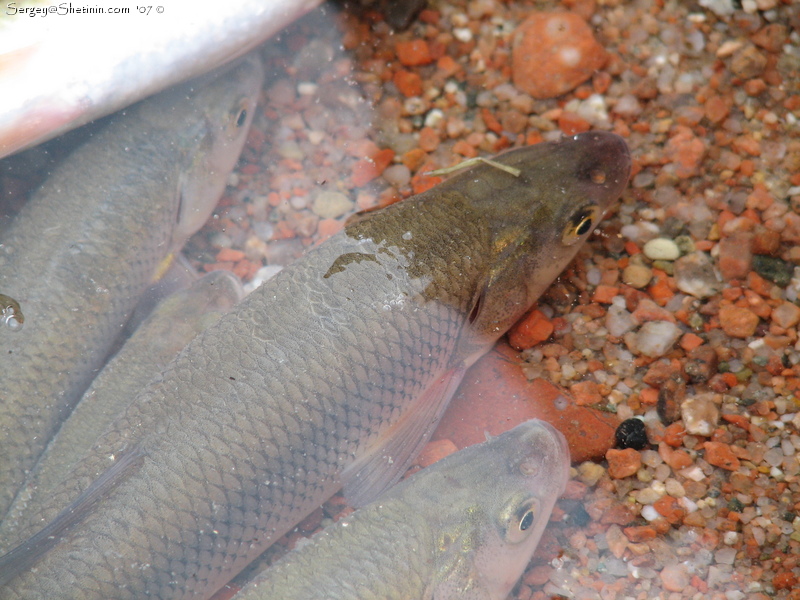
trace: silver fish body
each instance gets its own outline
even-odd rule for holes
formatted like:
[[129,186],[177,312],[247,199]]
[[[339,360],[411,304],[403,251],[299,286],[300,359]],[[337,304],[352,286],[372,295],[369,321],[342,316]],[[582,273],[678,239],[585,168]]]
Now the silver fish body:
[[26,479],[24,486],[17,495],[6,517],[0,524],[0,549],[4,548],[4,540],[12,539],[12,532],[25,520],[26,514],[37,514],[50,492],[84,454],[89,451],[93,443],[124,410],[137,393],[152,379],[201,331],[207,328],[239,301],[244,295],[241,284],[236,276],[227,271],[214,271],[200,278],[187,288],[173,293],[160,302],[95,378],[67,419],[63,423]]
[[25,475],[102,364],[116,335],[166,256],[180,248],[187,238],[205,222],[213,209],[243,146],[263,79],[263,68],[258,57],[249,57],[243,63],[216,79],[195,88],[191,83],[147,101],[114,118],[108,126],[68,156],[35,193],[0,239],[0,290],[17,300],[26,320],[17,331],[0,325],[0,446],[4,458],[0,465],[0,515],[4,515]]
[[623,139],[611,134],[593,133],[507,152],[496,160],[521,170],[518,177],[489,164],[472,168],[413,198],[362,217],[282,271],[191,342],[159,378],[145,389],[52,495],[52,503],[40,516],[49,525],[0,561],[0,597],[46,599],[68,586],[73,598],[207,598],[282,535],[344,485],[346,496],[365,505],[398,479],[432,431],[465,371],[523,313],[567,264],[627,183],[631,160]]
[[[0,157],[40,143],[85,123],[111,113],[175,84],[201,74],[244,54],[319,4],[321,0],[232,0],[222,10],[218,4],[207,0],[177,0],[166,6],[143,6],[123,8],[131,12],[121,14],[102,7],[106,14],[69,14],[72,4],[32,6],[30,2],[13,2],[4,6],[0,29],[0,60],[0,151]],[[43,15],[49,9],[57,14]]]
[[564,492],[569,473],[569,453],[564,436],[548,424],[534,419],[484,443],[467,448],[445,458],[391,488],[381,498],[323,531],[248,583],[232,600],[504,600],[521,576],[539,542],[557,498]]

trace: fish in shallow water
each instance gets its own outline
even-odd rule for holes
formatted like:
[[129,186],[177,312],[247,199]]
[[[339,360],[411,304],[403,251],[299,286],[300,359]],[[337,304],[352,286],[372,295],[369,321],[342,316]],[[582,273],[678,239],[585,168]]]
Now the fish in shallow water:
[[[32,146],[85,123],[111,113],[181,81],[189,79],[244,54],[319,4],[322,0],[231,0],[223,7],[208,0],[174,0],[167,6],[144,6],[123,8],[121,14],[108,8],[76,6],[66,3],[37,5],[25,1],[5,3],[0,21],[0,132],[0,158],[23,148]],[[91,14],[76,12],[89,9]]]
[[625,187],[630,171],[630,156],[624,140],[610,133],[589,133],[504,153],[496,161],[520,170],[517,176],[487,163],[474,167],[415,197],[361,217],[270,280],[198,337],[142,392],[52,495],[52,503],[39,515],[44,528],[0,560],[0,595],[5,599],[48,599],[68,587],[73,598],[208,598],[265,549],[344,485],[346,497],[358,505],[374,499],[401,475],[431,433],[467,367],[483,354],[532,304],[569,261]]
[[243,297],[242,287],[237,277],[228,271],[214,271],[200,278],[187,288],[173,293],[161,301],[96,377],[70,415],[63,423],[30,473],[5,518],[0,524],[0,552],[5,548],[5,543],[27,514],[38,512],[50,491],[83,455],[142,388],[174,358],[183,347],[200,332],[212,324]]
[[328,528],[252,580],[232,600],[504,600],[519,579],[536,548],[558,497],[564,492],[569,473],[569,453],[564,436],[546,422],[530,420],[501,435],[451,455],[393,487],[378,500]]
[[139,294],[151,282],[165,256],[179,249],[188,237],[206,221],[222,191],[244,143],[263,78],[263,68],[258,57],[250,56],[239,65],[209,82],[190,83],[153,98],[115,117],[111,123],[68,156],[23,208],[0,239],[0,290],[17,301],[25,316],[24,326],[15,331],[0,324],[0,445],[0,516],[5,514],[24,477],[103,362],[114,339],[135,306]]

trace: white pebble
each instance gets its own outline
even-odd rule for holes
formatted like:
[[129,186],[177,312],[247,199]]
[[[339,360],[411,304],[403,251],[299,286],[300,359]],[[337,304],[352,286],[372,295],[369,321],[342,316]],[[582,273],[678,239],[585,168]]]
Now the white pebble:
[[651,505],[647,505],[642,508],[641,512],[641,516],[649,522],[651,522],[661,517],[657,510]]
[[719,410],[714,401],[714,395],[709,393],[696,395],[684,401],[681,405],[681,414],[684,425],[688,433],[706,437],[710,436],[716,428],[719,421]]
[[695,465],[684,469],[678,472],[680,475],[688,479],[690,479],[696,482],[700,482],[706,478],[706,476],[700,467]]
[[635,350],[640,354],[653,358],[658,358],[670,351],[675,343],[681,335],[681,331],[675,324],[665,321],[649,321],[642,325],[635,337]]
[[407,166],[400,164],[392,165],[385,169],[382,175],[385,180],[396,188],[401,188],[409,184],[411,177],[411,173]]
[[680,256],[680,249],[674,241],[666,238],[656,238],[647,242],[642,249],[645,256],[652,260],[666,260],[670,261],[675,260]]
[[630,312],[623,308],[612,304],[607,313],[605,319],[605,326],[611,336],[620,337],[635,327],[635,322]]
[[465,28],[456,28],[453,30],[453,34],[456,39],[464,43],[471,41],[473,36],[472,32],[469,28],[463,27]]
[[312,209],[315,214],[322,218],[337,218],[352,210],[354,203],[345,195],[339,192],[324,190],[318,194],[312,205]]

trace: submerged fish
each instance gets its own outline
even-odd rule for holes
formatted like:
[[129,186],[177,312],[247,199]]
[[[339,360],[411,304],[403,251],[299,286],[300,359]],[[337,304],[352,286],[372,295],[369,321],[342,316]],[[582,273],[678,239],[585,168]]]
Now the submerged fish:
[[144,390],[58,488],[41,516],[49,525],[0,560],[0,595],[6,600],[51,598],[67,586],[74,598],[207,598],[342,486],[352,502],[365,505],[398,479],[431,433],[468,366],[484,353],[533,303],[570,260],[626,185],[631,166],[626,142],[611,133],[585,133],[562,141],[517,149],[497,157],[497,162],[520,170],[517,176],[488,163],[472,168],[419,195],[361,217],[267,282],[197,338]]
[[92,382],[70,415],[62,425],[29,475],[4,521],[0,522],[0,551],[7,550],[6,542],[20,521],[24,523],[27,514],[37,514],[50,492],[107,428],[124,410],[137,393],[167,365],[190,340],[217,320],[243,297],[242,287],[237,277],[227,271],[214,271],[200,278],[189,287],[175,292],[160,302]]
[[77,6],[68,3],[37,5],[24,1],[5,3],[0,24],[0,136],[0,158],[23,148],[32,146],[95,119],[111,113],[181,81],[189,79],[244,54],[319,4],[322,0],[231,0],[223,6],[208,0],[174,0],[167,6],[142,6],[117,9]]
[[530,420],[501,435],[451,455],[393,487],[378,500],[328,528],[257,577],[234,596],[232,600],[465,600],[504,600],[519,579],[536,548],[558,497],[564,492],[569,474],[569,453],[564,436],[544,421]]
[[0,238],[0,289],[24,306],[25,324],[18,332],[0,326],[0,444],[0,516],[4,514],[26,474],[101,365],[115,337],[166,255],[176,250],[209,218],[243,146],[263,79],[263,69],[258,57],[248,57],[243,63],[218,78],[196,85],[190,83],[151,99],[115,117],[109,125],[66,158],[38,190]]

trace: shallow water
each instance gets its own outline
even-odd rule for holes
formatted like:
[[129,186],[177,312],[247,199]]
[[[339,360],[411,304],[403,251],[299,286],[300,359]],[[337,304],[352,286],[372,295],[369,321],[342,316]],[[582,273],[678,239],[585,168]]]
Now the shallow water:
[[[800,485],[800,416],[796,302],[800,278],[794,278],[800,227],[796,174],[800,163],[798,81],[787,76],[798,66],[797,8],[777,3],[766,11],[747,6],[727,16],[674,3],[639,2],[571,3],[576,11],[589,11],[597,39],[612,54],[608,66],[577,90],[552,100],[536,100],[516,90],[510,80],[510,53],[514,29],[533,10],[558,9],[558,3],[506,3],[483,1],[436,3],[406,32],[393,32],[377,15],[347,16],[326,5],[263,47],[268,72],[262,101],[243,157],[213,218],[187,246],[186,255],[198,269],[228,268],[250,282],[294,260],[356,211],[390,203],[427,184],[418,172],[452,165],[474,150],[483,155],[588,125],[624,135],[634,156],[635,174],[622,202],[538,306],[554,327],[552,336],[524,353],[524,374],[571,388],[573,395],[622,417],[644,417],[650,444],[639,453],[642,464],[631,476],[612,478],[603,460],[576,466],[575,481],[558,507],[544,540],[513,598],[765,598],[793,598],[800,569]],[[656,236],[676,241],[681,255],[704,251],[713,268],[700,278],[710,293],[701,299],[689,292],[677,260],[649,258],[640,251]],[[0,161],[1,215],[12,215],[30,182],[49,167],[33,152],[27,155],[35,168],[24,169],[24,156]],[[420,66],[399,64],[397,42],[425,38],[436,58]],[[713,348],[717,362],[698,378],[686,375],[696,341]],[[663,336],[678,335],[663,351],[648,351],[647,320],[674,323]],[[299,528],[306,534],[342,510],[342,499],[335,499]],[[726,469],[711,464],[707,442],[722,444],[739,462]],[[401,72],[420,75],[421,94],[405,97],[398,88],[407,89]],[[683,401],[700,397],[708,430],[692,425],[696,410]],[[790,36],[774,50],[775,29],[762,33],[768,24],[786,24]],[[655,280],[642,285],[626,267],[637,264]],[[643,310],[629,322],[645,298],[665,308]],[[661,415],[693,429],[688,434],[664,421]],[[769,268],[752,259],[753,255],[769,257]],[[517,386],[498,393],[525,395]],[[752,333],[745,327],[756,316]]]

